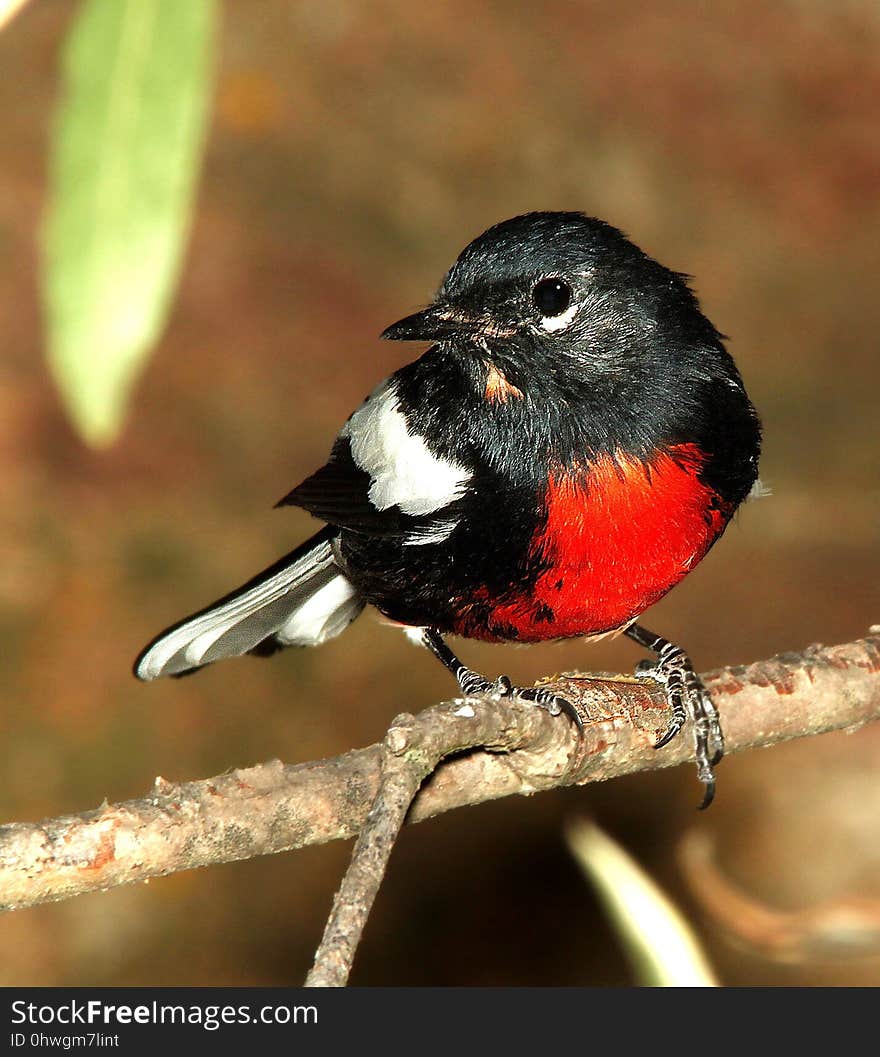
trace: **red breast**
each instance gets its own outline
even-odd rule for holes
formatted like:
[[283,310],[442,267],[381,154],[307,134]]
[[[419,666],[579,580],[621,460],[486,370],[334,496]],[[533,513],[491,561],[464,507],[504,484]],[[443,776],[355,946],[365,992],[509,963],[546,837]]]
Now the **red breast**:
[[646,461],[624,453],[596,458],[584,471],[559,470],[551,474],[544,503],[546,517],[531,541],[529,565],[537,564],[542,570],[528,593],[518,593],[515,585],[501,597],[479,597],[476,606],[464,606],[456,628],[459,633],[491,641],[516,640],[526,642],[597,634],[625,626],[662,597],[698,563],[723,530],[732,512],[698,476],[706,458],[694,444],[672,446]]

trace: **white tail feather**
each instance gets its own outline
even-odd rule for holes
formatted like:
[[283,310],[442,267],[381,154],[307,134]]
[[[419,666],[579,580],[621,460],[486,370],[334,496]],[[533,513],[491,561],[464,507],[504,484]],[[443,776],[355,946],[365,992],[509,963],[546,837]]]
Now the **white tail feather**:
[[230,596],[163,633],[138,657],[134,673],[141,679],[150,680],[167,675],[176,675],[226,657],[241,655],[274,638],[278,646],[297,645],[316,645],[340,633],[363,610],[364,602],[334,562],[330,537],[327,530]]

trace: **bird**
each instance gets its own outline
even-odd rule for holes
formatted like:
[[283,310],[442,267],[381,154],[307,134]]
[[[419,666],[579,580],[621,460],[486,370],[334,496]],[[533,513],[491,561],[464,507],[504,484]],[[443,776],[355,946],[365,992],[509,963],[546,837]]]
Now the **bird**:
[[498,643],[523,643],[624,634],[653,655],[635,670],[662,683],[671,706],[669,727],[654,743],[660,749],[692,721],[698,777],[704,788],[702,808],[711,803],[724,743],[719,717],[685,650],[644,627],[639,619],[698,564],[723,533],[740,504],[757,488],[762,426],[723,336],[703,313],[688,275],[665,268],[611,224],[580,212],[540,210],[499,222],[464,247],[428,305],[386,328],[383,339],[431,343],[427,351],[383,380],[341,426],[326,463],[276,504],[300,507],[325,524],[315,535],[235,591],[160,633],[139,655],[133,669],[140,680],[183,675],[225,658],[321,644],[343,632],[369,605],[431,652],[455,677],[462,693],[513,695],[581,725],[577,709],[545,688],[515,687],[505,675],[491,680],[465,665],[446,642],[448,636]]

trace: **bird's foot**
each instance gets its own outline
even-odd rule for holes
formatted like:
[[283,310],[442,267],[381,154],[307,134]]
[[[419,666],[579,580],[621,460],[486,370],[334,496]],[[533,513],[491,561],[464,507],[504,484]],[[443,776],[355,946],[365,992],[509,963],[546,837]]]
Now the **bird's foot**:
[[574,706],[564,698],[539,687],[524,688],[514,687],[507,676],[500,676],[492,682],[464,665],[445,643],[439,631],[433,628],[423,628],[421,636],[422,642],[455,677],[463,693],[470,695],[493,694],[502,697],[516,696],[546,710],[551,715],[556,716],[565,713],[575,725],[580,735],[584,734],[583,721]]
[[580,737],[585,733],[582,719],[576,708],[566,699],[543,688],[529,687],[531,688],[513,688],[513,693],[521,699],[533,703],[539,707],[545,709],[551,716],[557,716],[564,713],[570,719],[577,729]]
[[553,717],[565,713],[577,727],[579,734],[583,734],[583,721],[574,706],[564,698],[543,688],[531,687],[527,688],[515,687],[507,676],[503,675],[492,681],[463,666],[455,675],[463,692],[468,695],[493,694],[503,697],[517,697],[525,701],[532,703],[545,710]]
[[493,695],[501,697],[508,696],[514,691],[509,677],[502,675],[491,681],[470,669],[462,666],[456,674],[456,678],[463,693],[469,696],[476,695]]
[[714,769],[724,755],[724,738],[717,709],[683,649],[655,636],[650,646],[658,655],[657,663],[641,662],[636,669],[636,675],[642,678],[650,678],[662,684],[672,711],[671,721],[666,731],[656,742],[654,747],[658,749],[669,743],[681,730],[688,718],[692,721],[698,780],[706,787],[700,810],[707,808],[714,798],[716,785]]

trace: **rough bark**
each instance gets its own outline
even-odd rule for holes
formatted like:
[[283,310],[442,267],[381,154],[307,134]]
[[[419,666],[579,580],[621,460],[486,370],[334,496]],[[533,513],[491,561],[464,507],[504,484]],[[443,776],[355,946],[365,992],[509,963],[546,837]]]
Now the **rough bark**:
[[[377,744],[332,759],[295,765],[272,761],[205,780],[175,784],[158,777],[151,792],[143,798],[34,824],[16,823],[0,826],[0,908],[15,909],[206,865],[237,860],[352,836],[361,831],[379,789],[385,748]],[[570,723],[517,700],[461,699],[436,705],[413,717],[399,717],[391,731],[404,728],[408,745],[430,746],[426,761],[446,759],[423,782],[407,817],[414,822],[462,806],[506,796],[601,780],[640,771],[681,764],[694,758],[688,731],[657,752],[652,746],[668,715],[662,692],[655,684],[630,678],[571,675],[548,682],[589,716],[581,742]],[[747,666],[722,669],[702,676],[722,716],[729,754],[840,728],[852,729],[880,716],[880,626],[866,638],[840,646],[814,647]]]

